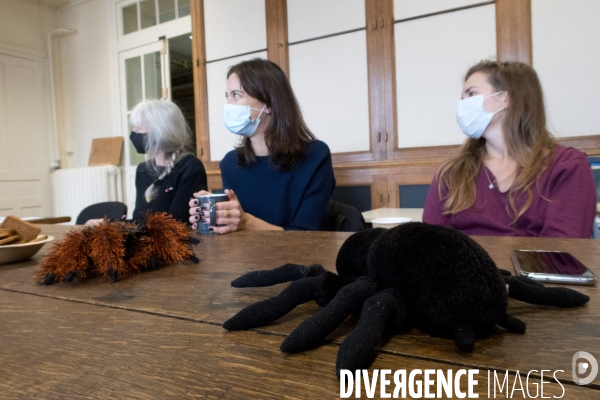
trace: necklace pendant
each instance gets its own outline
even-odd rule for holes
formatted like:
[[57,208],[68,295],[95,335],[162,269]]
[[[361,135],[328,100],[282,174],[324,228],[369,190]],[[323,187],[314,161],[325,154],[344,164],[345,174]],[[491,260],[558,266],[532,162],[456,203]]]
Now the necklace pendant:
[[493,183],[490,183],[489,185],[489,189],[493,189],[494,187]]

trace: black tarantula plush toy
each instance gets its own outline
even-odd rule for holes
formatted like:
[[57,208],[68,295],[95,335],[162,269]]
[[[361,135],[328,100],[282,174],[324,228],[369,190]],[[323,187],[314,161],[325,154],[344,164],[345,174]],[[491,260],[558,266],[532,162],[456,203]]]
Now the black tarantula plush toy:
[[415,327],[428,334],[453,339],[461,351],[473,352],[475,339],[491,335],[497,324],[511,332],[525,333],[525,323],[507,313],[508,297],[534,304],[562,307],[583,306],[590,298],[569,288],[548,288],[527,278],[510,276],[509,271],[501,271],[483,248],[466,235],[454,229],[414,222],[405,224],[388,230],[379,228],[358,232],[349,237],[341,247],[336,260],[337,274],[326,271],[319,265],[306,266],[287,264],[272,270],[250,272],[233,281],[233,287],[259,287],[294,281],[282,292],[273,298],[248,306],[223,324],[226,330],[240,330],[267,325],[288,313],[298,305],[314,299],[323,309],[298,326],[282,343],[281,350],[289,353],[300,352],[317,346],[351,314],[361,314],[357,325],[340,346],[336,366],[337,374],[342,369],[353,370],[367,368],[377,355],[376,349],[384,332],[393,333],[406,332]]

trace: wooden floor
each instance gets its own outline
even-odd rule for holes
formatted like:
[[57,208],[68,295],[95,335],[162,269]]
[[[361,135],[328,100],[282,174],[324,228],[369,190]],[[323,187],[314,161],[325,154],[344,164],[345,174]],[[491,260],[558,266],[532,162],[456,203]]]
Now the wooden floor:
[[[335,360],[339,344],[356,323],[352,317],[330,336],[322,347],[299,354],[287,355],[279,351],[280,342],[302,321],[320,308],[309,302],[269,326],[250,331],[227,332],[220,325],[244,306],[277,294],[285,285],[262,288],[233,289],[228,283],[246,271],[276,267],[287,262],[305,264],[320,263],[333,272],[336,253],[348,234],[327,232],[241,232],[222,236],[207,236],[196,248],[200,264],[175,265],[112,283],[99,278],[83,282],[42,286],[34,284],[32,278],[36,265],[50,246],[28,261],[0,266],[0,398],[200,398],[288,398],[293,399],[340,398],[340,385],[335,375]],[[600,376],[587,386],[575,386],[572,376],[572,355],[578,351],[586,351],[600,359],[600,295],[597,287],[578,287],[593,298],[586,307],[564,310],[529,305],[515,301],[510,302],[508,311],[528,323],[525,335],[510,334],[500,329],[492,337],[477,341],[473,354],[460,353],[452,341],[428,336],[416,331],[386,339],[371,369],[410,370],[419,369],[479,369],[477,391],[482,399],[488,397],[488,370],[503,375],[508,369],[511,388],[517,372],[524,376],[531,370],[529,389],[534,394],[533,382],[540,382],[542,369],[556,372],[560,385],[544,372],[544,396],[561,396],[564,390],[566,399],[600,399]],[[537,248],[569,250],[600,275],[600,241],[477,237],[478,241],[489,251],[499,267],[512,270],[509,250],[513,248]],[[60,237],[66,228],[47,225],[42,232]],[[497,393],[495,398],[505,398],[507,393]],[[522,399],[521,391],[513,395]]]

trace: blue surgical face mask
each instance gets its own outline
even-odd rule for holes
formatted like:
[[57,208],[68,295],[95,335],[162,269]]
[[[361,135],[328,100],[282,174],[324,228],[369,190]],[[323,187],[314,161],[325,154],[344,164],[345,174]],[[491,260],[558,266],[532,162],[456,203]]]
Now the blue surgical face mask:
[[505,109],[504,107],[494,112],[489,112],[484,109],[484,100],[504,92],[505,91],[501,91],[486,97],[480,95],[469,97],[459,100],[457,104],[456,117],[457,122],[464,134],[473,139],[479,139],[482,135],[495,114]]
[[[265,109],[266,105],[261,109],[254,109],[246,105],[224,104],[224,121],[225,125],[230,132],[247,137],[251,137],[255,132],[260,122],[260,117]],[[255,120],[251,120],[251,110],[261,111],[259,115]]]

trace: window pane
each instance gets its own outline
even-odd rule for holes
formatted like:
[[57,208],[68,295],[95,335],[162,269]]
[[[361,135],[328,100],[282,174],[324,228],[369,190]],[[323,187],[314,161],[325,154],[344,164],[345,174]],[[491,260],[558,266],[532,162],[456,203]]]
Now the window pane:
[[127,109],[130,110],[143,99],[142,90],[141,63],[141,57],[138,56],[125,60],[125,74],[127,97]]
[[140,6],[140,11],[141,29],[156,25],[156,13],[155,0],[143,0],[139,2]]
[[266,50],[266,23],[265,0],[203,0],[205,26],[206,56],[208,61],[229,57],[251,52]]
[[456,123],[456,103],[460,98],[463,77],[469,67],[483,59],[495,57],[496,51],[495,6],[492,4],[479,7],[395,24],[394,29],[395,33],[397,117],[397,148],[405,148],[450,145],[460,144],[466,139]]
[[[600,89],[600,75],[597,70],[600,59],[600,26],[597,21],[600,14],[600,1],[561,2],[557,0],[545,1],[533,0],[531,4],[533,53],[534,66],[539,76],[543,89],[548,127],[554,136],[563,137],[585,135],[598,135],[599,131],[596,115],[598,108],[598,93]],[[576,96],[564,94],[577,92]]]
[[138,30],[137,9],[137,3],[126,7],[122,8],[123,26],[123,34],[127,34]]
[[163,23],[175,19],[175,5],[174,0],[158,0],[159,8],[159,23]]
[[[363,151],[370,151],[369,102],[367,58],[366,45],[366,31],[361,31],[298,44],[289,47],[289,58],[291,83],[302,110],[305,121],[313,133],[321,140],[327,143],[332,153]],[[335,94],[332,102],[331,93]]]
[[160,52],[155,52],[144,55],[144,76],[146,93],[145,98],[148,99],[157,99],[161,98],[161,75]]
[[180,18],[184,16],[190,15],[190,4],[189,0],[178,0],[178,18]]

